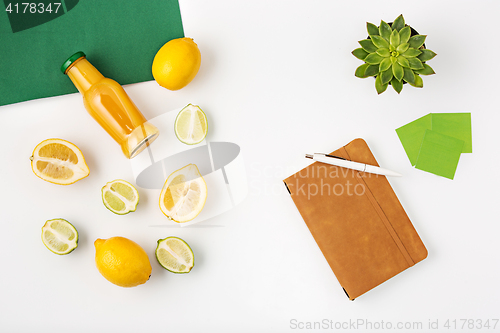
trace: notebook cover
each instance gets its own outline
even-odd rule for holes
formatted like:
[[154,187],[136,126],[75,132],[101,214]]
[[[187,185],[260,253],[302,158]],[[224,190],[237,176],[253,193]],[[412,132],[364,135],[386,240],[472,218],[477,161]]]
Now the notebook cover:
[[150,80],[153,80],[151,69],[154,56],[161,46],[170,40],[184,36],[178,0],[129,0],[125,1],[111,0],[100,1],[96,0],[65,0],[51,1],[41,0],[35,2],[4,0],[0,5],[0,105],[77,92],[77,90],[69,78],[60,71],[61,66],[66,59],[76,52],[83,51],[91,63],[105,76],[115,80],[122,85]]
[[[323,163],[315,162],[284,180],[294,202],[314,238],[338,280],[348,296],[352,300],[427,257],[428,252],[385,176],[377,175],[329,165]],[[354,161],[379,166],[364,140],[356,139],[330,154]]]

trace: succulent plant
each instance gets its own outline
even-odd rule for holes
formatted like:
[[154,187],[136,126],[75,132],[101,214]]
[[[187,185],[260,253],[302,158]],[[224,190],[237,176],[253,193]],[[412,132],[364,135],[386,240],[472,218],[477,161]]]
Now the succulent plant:
[[360,78],[375,77],[375,86],[379,95],[386,90],[388,85],[391,84],[395,91],[399,94],[403,87],[404,81],[417,88],[423,87],[423,81],[420,75],[428,75],[435,74],[434,70],[428,65],[425,62],[433,58],[437,55],[432,51],[425,48],[424,43],[427,35],[419,35],[406,24],[402,15],[396,18],[392,24],[388,24],[382,20],[379,27],[371,23],[367,22],[368,39],[359,41],[361,47],[354,50],[352,54],[359,59],[366,62],[355,70],[355,76]]

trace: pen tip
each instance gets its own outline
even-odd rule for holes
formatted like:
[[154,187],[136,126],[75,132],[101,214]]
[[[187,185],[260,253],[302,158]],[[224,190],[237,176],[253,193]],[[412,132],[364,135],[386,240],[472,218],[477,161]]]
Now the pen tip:
[[305,157],[311,159],[313,159],[313,155],[309,154],[305,154]]

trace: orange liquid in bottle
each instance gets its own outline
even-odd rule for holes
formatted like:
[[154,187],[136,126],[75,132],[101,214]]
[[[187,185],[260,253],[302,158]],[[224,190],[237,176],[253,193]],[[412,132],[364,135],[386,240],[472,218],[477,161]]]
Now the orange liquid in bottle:
[[86,59],[84,54],[80,52],[73,56],[83,55],[75,60],[64,70],[64,67],[71,58],[63,66],[64,72],[68,75],[77,88],[83,96],[84,106],[90,114],[108,133],[121,147],[123,152],[128,158],[132,158],[138,154],[146,147],[155,140],[159,133],[156,127],[148,123],[146,119],[138,109],[126,93],[122,86],[112,79],[106,78]]

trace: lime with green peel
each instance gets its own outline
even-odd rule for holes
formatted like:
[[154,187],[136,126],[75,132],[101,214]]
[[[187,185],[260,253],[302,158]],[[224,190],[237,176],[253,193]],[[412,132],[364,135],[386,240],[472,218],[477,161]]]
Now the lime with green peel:
[[78,233],[75,227],[70,223],[63,219],[59,218],[46,221],[45,225],[42,228],[42,240],[45,246],[51,251],[59,255],[64,255],[69,253],[73,251],[78,245]]
[[175,122],[174,127],[175,133],[178,139],[182,142],[186,144],[192,145],[197,144],[203,141],[207,134],[208,127],[207,118],[205,114],[200,107],[196,105],[189,104],[181,110],[177,116]]
[[194,265],[194,255],[192,250],[186,242],[180,238],[171,236],[164,239],[158,240],[156,251],[156,257],[160,265],[169,271],[175,273],[189,273]]
[[121,215],[127,214],[131,212],[135,211],[139,201],[139,194],[135,187],[129,183],[123,180],[118,179],[107,183],[102,189],[102,199],[105,206],[111,211],[116,214]]

